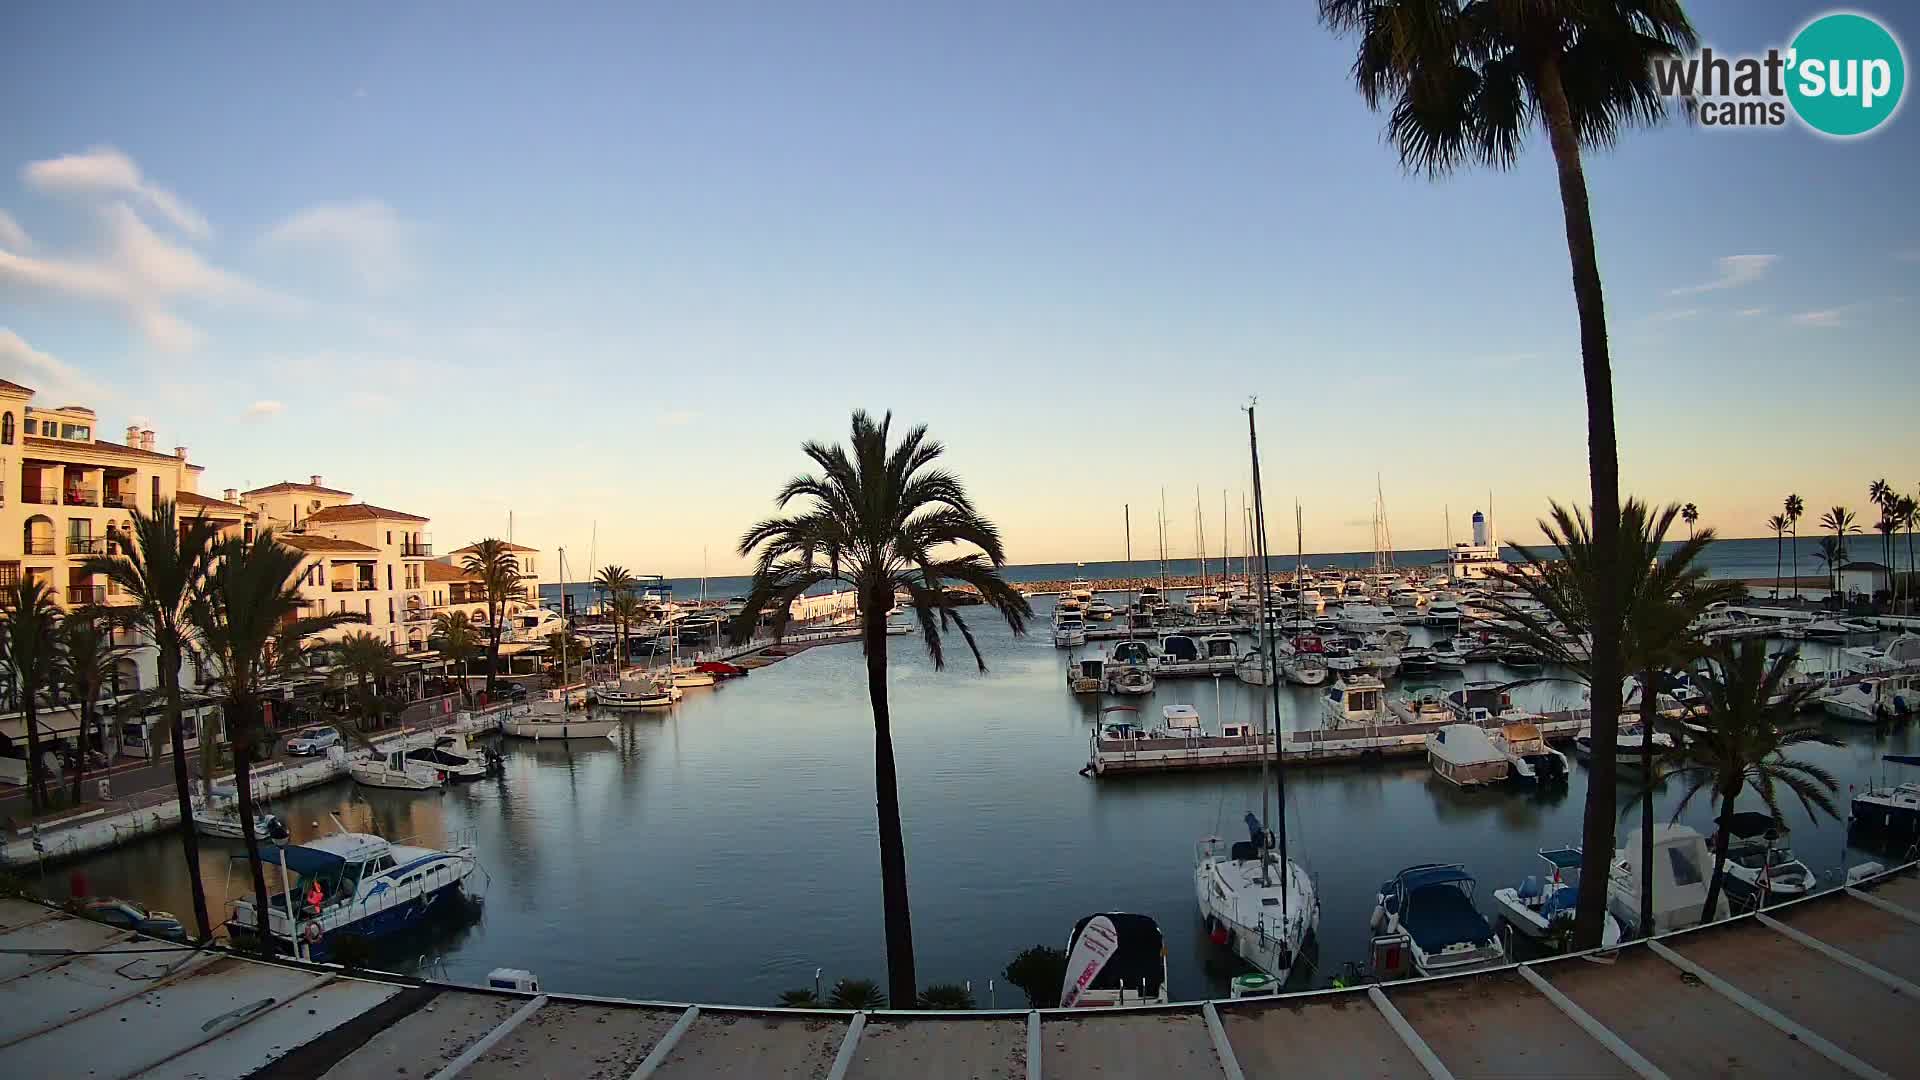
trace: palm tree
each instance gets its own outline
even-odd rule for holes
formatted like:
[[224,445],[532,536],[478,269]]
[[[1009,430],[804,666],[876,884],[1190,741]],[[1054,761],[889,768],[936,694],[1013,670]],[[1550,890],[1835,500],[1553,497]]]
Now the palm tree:
[[624,567],[614,564],[609,564],[600,571],[593,583],[595,589],[604,595],[611,596],[632,590],[636,582],[632,575]]
[[433,620],[433,636],[440,641],[439,650],[447,663],[457,662],[460,668],[462,700],[470,706],[472,698],[467,678],[468,660],[478,648],[479,633],[466,611],[456,611],[438,613]]
[[[1874,527],[1882,533],[1882,558],[1891,571],[1895,563],[1893,555],[1893,535],[1899,526],[1893,519],[1899,496],[1898,491],[1890,485],[1886,479],[1882,478],[1869,483],[1869,501],[1882,512]],[[1889,584],[1891,589],[1893,575],[1890,574]]]
[[1694,529],[1699,517],[1699,512],[1696,504],[1688,501],[1680,510],[1680,516],[1687,525],[1690,538],[1694,533]]
[[629,645],[630,628],[644,616],[645,604],[629,590],[614,593],[605,609],[615,619],[618,626],[618,646],[619,650],[616,671],[624,670],[630,656]]
[[1701,682],[1704,698],[1704,733],[1688,739],[1673,776],[1686,787],[1672,817],[1676,821],[1693,798],[1704,790],[1719,801],[1714,864],[1702,920],[1712,919],[1722,886],[1729,828],[1737,797],[1749,787],[1760,796],[1776,824],[1782,823],[1777,788],[1785,786],[1812,816],[1816,809],[1840,818],[1830,795],[1839,787],[1836,779],[1824,768],[1785,756],[1790,747],[1806,744],[1841,745],[1816,726],[1795,726],[1794,717],[1811,688],[1785,682],[1797,658],[1797,650],[1786,650],[1769,661],[1766,641],[1748,640],[1736,647],[1723,643],[1716,651]]
[[1833,537],[1822,537],[1813,557],[1822,568],[1828,581],[1829,587],[1837,597],[1836,572],[1845,559],[1845,548]]
[[1907,576],[1904,581],[1906,588],[1907,606],[1910,610],[1912,606],[1914,578],[1916,571],[1913,538],[1914,529],[1920,524],[1920,503],[1912,496],[1899,496],[1894,513],[1906,531],[1907,546],[1909,557],[1909,567]]
[[28,766],[31,809],[36,817],[48,807],[38,716],[39,697],[57,682],[60,670],[59,635],[60,613],[54,604],[50,587],[40,578],[21,575],[0,599],[4,606],[7,670],[15,706],[21,709],[28,742]]
[[371,632],[355,631],[346,634],[326,648],[332,655],[335,670],[340,677],[353,679],[361,706],[363,731],[378,728],[380,718],[376,716],[372,691],[375,685],[391,677],[395,670],[394,655],[389,643]]
[[899,590],[906,590],[923,631],[921,636],[937,670],[945,665],[941,634],[949,625],[959,630],[982,672],[986,667],[964,618],[949,602],[943,582],[971,584],[1019,635],[1032,611],[1024,598],[999,575],[1005,556],[997,527],[977,512],[957,475],[932,467],[945,450],[918,425],[889,447],[891,414],[876,422],[863,410],[853,412],[848,447],[808,442],[801,449],[821,471],[791,478],[775,498],[781,509],[797,498],[807,500],[803,514],[765,519],[748,530],[738,545],[740,555],[758,554],[751,590],[730,631],[736,643],[752,636],[763,610],[771,611],[774,636],[784,634],[794,600],[816,585],[837,580],[852,586],[862,618],[869,698],[874,718],[877,810],[889,987],[894,1001],[913,1001],[916,990],[908,885],[886,680],[887,640],[884,617]]
[[220,542],[202,594],[188,613],[210,670],[209,684],[218,690],[231,738],[240,823],[253,885],[258,947],[264,952],[272,950],[267,893],[255,826],[251,771],[257,740],[264,727],[264,682],[297,661],[298,641],[346,623],[367,621],[363,614],[343,612],[302,617],[299,587],[304,552],[280,544],[267,528],[248,540],[235,536]]
[[[1405,166],[1438,178],[1472,162],[1503,170],[1513,167],[1536,119],[1544,128],[1555,160],[1578,317],[1585,391],[1596,569],[1611,577],[1621,518],[1613,392],[1602,288],[1581,147],[1610,147],[1628,125],[1657,122],[1666,106],[1653,78],[1651,60],[1693,48],[1696,36],[1677,0],[1536,0],[1530,3],[1439,0],[1319,0],[1320,19],[1337,33],[1357,32],[1361,39],[1352,73],[1369,108],[1392,102],[1386,130]],[[1596,742],[1611,745],[1620,712],[1620,612],[1615,590],[1601,589],[1589,622],[1594,638],[1593,720]],[[1611,762],[1590,784],[1586,813],[1590,834],[1613,833]],[[1600,942],[1602,894],[1582,902],[1580,939],[1591,946]],[[1605,883],[1604,855],[1589,844],[1597,886]]]
[[[1655,513],[1631,498],[1623,506],[1617,533],[1621,543],[1612,564],[1623,568],[1619,574],[1603,572],[1594,531],[1582,513],[1554,504],[1550,520],[1539,523],[1555,549],[1550,553],[1514,545],[1523,562],[1519,567],[1494,571],[1497,578],[1526,594],[1525,604],[1493,599],[1488,605],[1500,618],[1489,629],[1536,651],[1567,670],[1597,698],[1601,668],[1600,657],[1579,642],[1590,630],[1599,595],[1612,590],[1615,606],[1624,616],[1614,670],[1638,673],[1642,682],[1643,719],[1648,719],[1656,696],[1643,689],[1656,686],[1658,673],[1687,665],[1698,649],[1690,626],[1713,603],[1737,598],[1738,586],[1706,582],[1701,556],[1714,539],[1713,529],[1704,530],[1664,558],[1659,555],[1680,508],[1671,505]],[[1600,854],[1583,862],[1582,882],[1591,874],[1597,885],[1590,890],[1583,884],[1575,919],[1592,918],[1595,943],[1604,920],[1608,860],[1613,850],[1615,756],[1616,733],[1603,734],[1596,711],[1583,850]],[[1643,764],[1650,762],[1650,723],[1642,743]],[[1596,809],[1592,788],[1603,787],[1607,795]],[[1573,632],[1573,641],[1554,633],[1555,623]],[[1643,806],[1643,818],[1651,817],[1651,802]],[[1616,677],[1614,693],[1619,694],[1624,680]]]
[[1820,527],[1834,533],[1835,546],[1828,550],[1823,542],[1822,548],[1830,553],[1829,566],[1833,574],[1833,592],[1837,596],[1839,589],[1838,572],[1848,555],[1845,538],[1848,534],[1857,534],[1861,530],[1856,523],[1855,514],[1843,506],[1835,505],[1820,520]]
[[[89,557],[80,567],[81,573],[101,576],[132,600],[130,604],[115,608],[115,617],[123,625],[140,632],[156,650],[163,723],[171,743],[175,787],[182,823],[192,822],[192,800],[183,733],[184,706],[179,672],[193,639],[188,614],[204,586],[219,530],[201,514],[180,521],[173,501],[157,499],[151,514],[131,509],[131,543],[121,543],[121,554]],[[189,826],[179,829],[198,930],[203,941],[211,935],[211,923],[199,868],[197,832]]]
[[[836,982],[829,994],[828,1006],[838,1009],[873,1010],[886,1008],[889,996],[882,992],[877,983],[868,979],[842,978]],[[908,1001],[915,1000],[909,996]]]
[[1795,581],[1793,587],[1793,597],[1796,601],[1798,597],[1797,521],[1804,515],[1805,509],[1804,501],[1799,495],[1790,493],[1784,500],[1783,507],[1792,540],[1792,550],[1795,569]]
[[1782,570],[1782,562],[1784,533],[1788,526],[1787,518],[1782,514],[1774,514],[1766,523],[1768,528],[1776,532],[1776,576],[1772,592],[1773,598],[1777,600],[1779,596],[1779,583]]
[[88,605],[71,611],[61,619],[57,633],[59,686],[80,708],[80,730],[72,788],[72,803],[79,805],[87,760],[95,732],[97,706],[103,692],[115,679],[119,651],[112,646],[110,629],[104,623],[102,610]]
[[1900,521],[1895,513],[1894,506],[1890,504],[1882,509],[1881,515],[1874,527],[1882,534],[1883,552],[1889,572],[1889,600],[1891,605],[1898,572],[1894,568],[1898,562],[1894,556],[1894,539],[1900,527]]
[[463,559],[462,571],[479,579],[485,592],[488,615],[488,668],[485,691],[490,701],[496,692],[503,610],[507,599],[521,595],[523,582],[516,557],[507,542],[494,538],[485,538],[472,546]]

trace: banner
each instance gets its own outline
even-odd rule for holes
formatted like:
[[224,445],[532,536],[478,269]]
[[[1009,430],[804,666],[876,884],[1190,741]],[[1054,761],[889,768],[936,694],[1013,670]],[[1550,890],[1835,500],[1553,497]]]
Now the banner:
[[1110,919],[1104,916],[1096,916],[1088,921],[1082,930],[1068,959],[1060,1006],[1066,1009],[1075,1006],[1082,993],[1090,986],[1104,968],[1118,945],[1117,931]]

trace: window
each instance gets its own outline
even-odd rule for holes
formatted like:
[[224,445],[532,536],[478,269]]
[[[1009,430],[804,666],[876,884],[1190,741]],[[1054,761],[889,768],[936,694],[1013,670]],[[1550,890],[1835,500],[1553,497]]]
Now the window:
[[[15,415],[8,411],[0,420],[0,444],[12,445],[15,440]],[[27,420],[27,433],[32,435],[34,428],[34,421]]]
[[393,598],[390,596],[388,599],[388,614],[389,622],[395,622],[395,607]]
[[156,475],[151,478],[151,501],[148,509],[150,513],[156,509],[161,498],[161,483],[159,475]]
[[1669,847],[1667,851],[1675,886],[1698,885],[1702,880],[1702,875],[1699,868],[1683,850],[1678,847]]
[[391,546],[393,542],[393,535],[391,529],[385,532],[385,541],[386,545]]
[[389,564],[386,569],[387,589],[390,592],[393,588],[393,567]]
[[372,615],[370,598],[363,599],[364,613],[370,623]]

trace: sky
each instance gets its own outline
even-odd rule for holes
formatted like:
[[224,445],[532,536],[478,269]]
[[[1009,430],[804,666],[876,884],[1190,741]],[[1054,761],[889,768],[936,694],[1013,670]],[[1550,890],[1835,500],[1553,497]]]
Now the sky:
[[[1586,501],[1585,411],[1566,247],[1552,158],[1537,131],[1515,169],[1430,179],[1405,172],[1349,77],[1354,45],[1317,25],[1311,3],[758,4],[157,6],[0,6],[0,376],[97,410],[107,439],[136,419],[204,465],[203,492],[319,475],[369,502],[430,516],[442,550],[512,527],[519,542],[669,575],[738,570],[734,544],[804,461],[802,441],[843,439],[854,407],[928,425],[1017,563],[1118,558],[1130,506],[1135,552],[1150,551],[1163,492],[1176,554],[1191,553],[1196,502],[1217,554],[1223,492],[1233,521],[1250,486],[1244,405],[1257,396],[1265,493],[1276,521],[1299,499],[1308,551],[1367,550],[1377,490],[1400,550],[1440,544],[1491,498],[1502,533],[1527,541],[1550,499]],[[1920,440],[1915,434],[1920,118],[1909,107],[1871,137],[1840,143],[1797,129],[1730,133],[1671,123],[1586,157],[1612,346],[1624,491],[1657,501],[1692,501],[1724,535],[1755,536],[1790,489],[1812,506],[1863,505],[1871,478],[1920,487]],[[1686,6],[1705,43],[1733,52],[1782,44],[1824,4],[1699,0]],[[1912,42],[1920,17],[1884,2],[1867,8]]]

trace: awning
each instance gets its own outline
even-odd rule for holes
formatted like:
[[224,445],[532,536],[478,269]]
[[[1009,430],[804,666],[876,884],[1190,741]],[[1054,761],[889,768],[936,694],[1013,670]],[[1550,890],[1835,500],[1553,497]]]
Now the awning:
[[[340,855],[305,846],[285,846],[283,850],[286,868],[296,875],[330,877],[338,875],[346,862]],[[281,857],[263,855],[263,862],[280,863]]]

